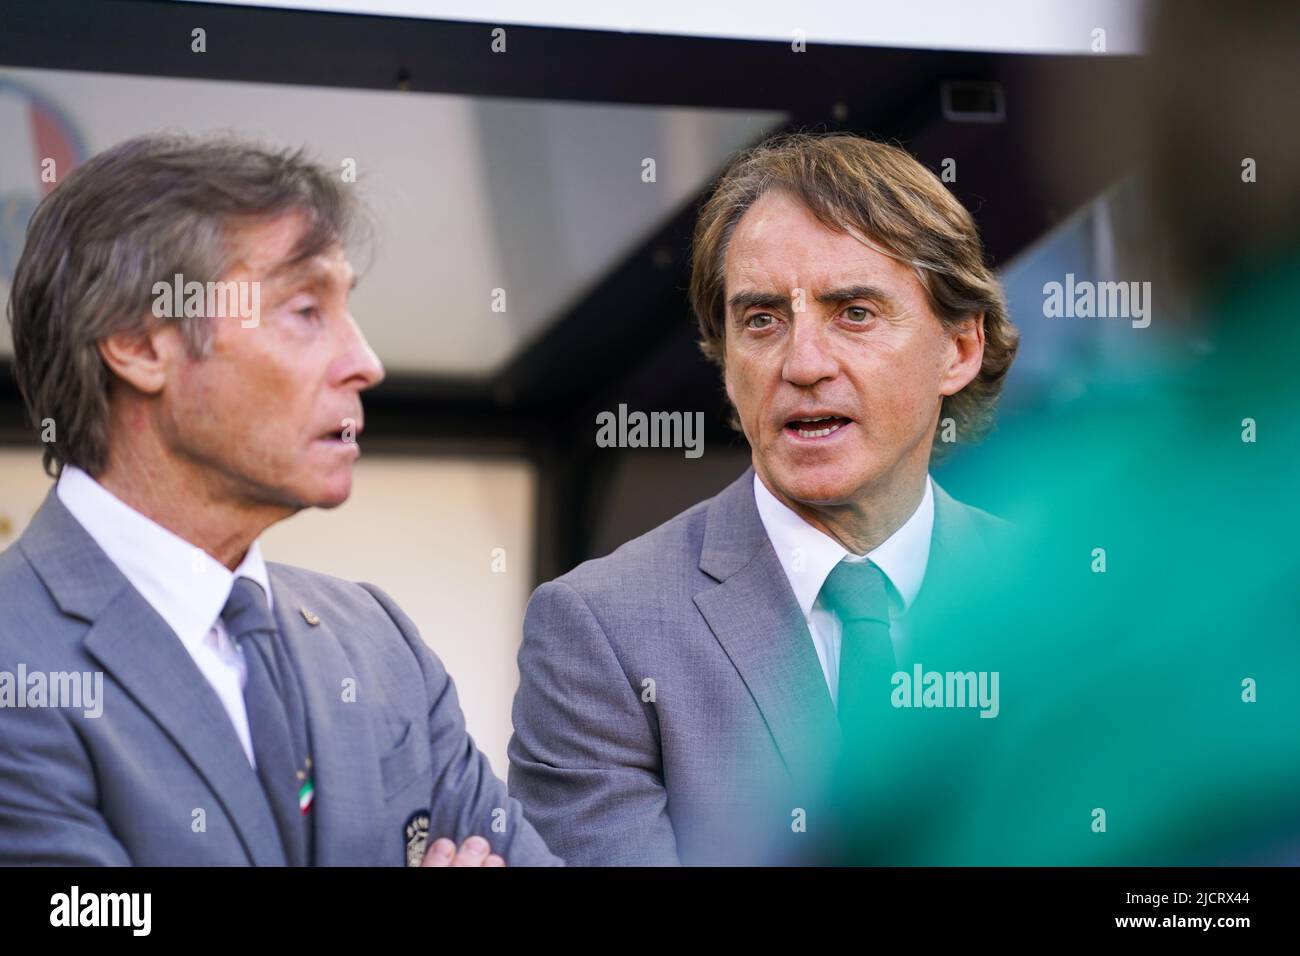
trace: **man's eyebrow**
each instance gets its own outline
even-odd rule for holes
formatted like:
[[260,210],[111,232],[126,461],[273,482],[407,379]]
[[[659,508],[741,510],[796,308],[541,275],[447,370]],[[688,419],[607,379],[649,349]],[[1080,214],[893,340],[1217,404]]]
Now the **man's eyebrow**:
[[[325,267],[310,261],[284,264],[271,271],[266,279],[275,286],[288,286],[301,284],[315,286],[328,284],[330,280],[330,272]],[[359,280],[359,275],[353,270],[349,290],[355,289]]]
[[741,290],[732,295],[728,301],[728,306],[731,311],[736,312],[753,307],[776,308],[788,306],[790,302],[790,297],[784,294],[754,290]]
[[819,303],[830,305],[859,299],[863,299],[879,303],[883,306],[892,306],[894,302],[894,296],[882,289],[870,285],[862,284],[848,286],[830,290],[820,293],[816,298]]
[[[861,299],[877,302],[885,306],[893,306],[894,297],[881,288],[866,284],[860,284],[837,288],[820,293],[816,297],[816,301],[823,304],[833,304]],[[756,290],[740,290],[731,296],[728,302],[729,309],[735,313],[751,307],[770,308],[788,307],[791,301],[790,296],[781,293],[767,292]]]

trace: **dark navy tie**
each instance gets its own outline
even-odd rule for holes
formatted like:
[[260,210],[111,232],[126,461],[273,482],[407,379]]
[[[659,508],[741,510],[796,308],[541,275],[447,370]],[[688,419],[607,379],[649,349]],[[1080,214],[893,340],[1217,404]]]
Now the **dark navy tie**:
[[248,577],[237,577],[221,616],[231,640],[241,647],[248,672],[244,694],[257,772],[275,819],[289,866],[304,866],[310,863],[310,818],[300,804],[300,794],[310,798],[311,770],[309,740],[301,689],[274,620],[263,587]]

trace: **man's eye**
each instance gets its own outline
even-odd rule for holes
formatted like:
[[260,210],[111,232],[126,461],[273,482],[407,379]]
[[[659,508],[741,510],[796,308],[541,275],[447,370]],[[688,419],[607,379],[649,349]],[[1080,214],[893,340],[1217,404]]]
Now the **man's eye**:
[[301,309],[295,310],[295,314],[308,319],[319,316],[319,309],[315,306],[309,306]]
[[772,315],[765,313],[758,313],[749,317],[746,321],[748,327],[756,330],[768,327],[774,320]]
[[863,322],[870,318],[870,314],[869,310],[863,307],[848,307],[844,313],[848,318],[854,322]]

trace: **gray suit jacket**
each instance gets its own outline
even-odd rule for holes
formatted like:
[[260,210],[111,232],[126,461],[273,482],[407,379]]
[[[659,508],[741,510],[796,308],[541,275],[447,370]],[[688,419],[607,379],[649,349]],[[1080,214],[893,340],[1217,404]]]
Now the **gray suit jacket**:
[[[729,487],[641,537],[536,589],[528,607],[519,659],[521,683],[514,702],[509,785],[550,847],[572,864],[742,864],[798,860],[808,849],[800,830],[824,797],[840,739],[839,726],[811,636],[756,509],[750,468]],[[926,580],[908,616],[948,577],[979,567],[984,546],[1007,523],[953,499],[936,485],[936,515]]]
[[[222,704],[177,637],[64,507],[52,489],[21,538],[0,556],[0,672],[102,672],[102,716],[65,708],[0,708],[0,864],[284,865],[285,859],[269,806]],[[276,621],[302,677],[315,766],[314,844],[317,865],[404,865],[418,844],[419,816],[427,813],[429,839],[481,834],[513,865],[557,863],[467,733],[453,683],[411,622],[383,591],[290,566],[267,563]],[[354,701],[345,700],[345,680],[355,687]],[[319,620],[312,626],[302,608]]]

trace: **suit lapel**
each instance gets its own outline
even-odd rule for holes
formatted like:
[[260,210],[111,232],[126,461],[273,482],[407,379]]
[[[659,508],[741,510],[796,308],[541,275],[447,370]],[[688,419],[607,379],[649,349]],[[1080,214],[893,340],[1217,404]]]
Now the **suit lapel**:
[[318,624],[309,624],[302,611],[312,612],[314,600],[280,564],[268,563],[268,572],[274,596],[274,613],[291,659],[300,674],[311,741],[315,794],[312,810],[315,864],[319,866],[378,864],[379,841],[375,839],[374,810],[384,805],[379,754],[363,703],[344,701],[345,681],[360,682],[359,669],[348,660],[328,615],[313,615]]
[[53,487],[19,543],[22,549],[64,613],[92,622],[83,642],[87,652],[127,691],[140,707],[153,718],[209,786],[228,815],[250,861],[257,866],[284,865],[285,857],[270,809],[229,718],[216,695],[175,633],[129,582],[58,499]]
[[751,693],[790,773],[797,779],[822,773],[839,739],[839,726],[814,645],[789,583],[762,525],[753,496],[753,470],[749,469],[711,502],[707,515],[699,568],[720,582],[695,596],[696,605]]
[[85,648],[165,731],[210,787],[231,818],[252,864],[259,866],[282,866],[286,863],[280,838],[262,789],[222,704],[180,641],[148,603],[128,583],[95,622],[85,640]]

